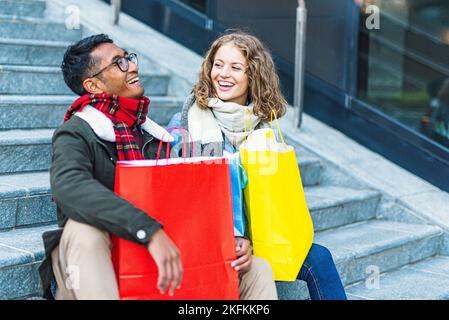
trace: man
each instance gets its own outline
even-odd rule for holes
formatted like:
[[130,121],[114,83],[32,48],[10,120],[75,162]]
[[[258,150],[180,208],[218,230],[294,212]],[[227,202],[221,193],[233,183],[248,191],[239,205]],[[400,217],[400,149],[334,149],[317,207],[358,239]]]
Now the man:
[[[173,295],[181,283],[183,271],[179,250],[163,230],[162,225],[147,214],[114,193],[115,163],[119,160],[134,160],[155,158],[160,140],[168,142],[173,140],[166,130],[147,118],[149,100],[144,95],[144,89],[139,80],[136,55],[125,51],[114,44],[108,36],[101,34],[83,39],[66,50],[62,66],[64,80],[71,90],[80,96],[69,109],[64,120],[64,124],[55,131],[52,143],[53,152],[50,179],[53,197],[57,207],[59,230],[48,232],[43,235],[46,251],[46,258],[40,268],[44,297],[53,298],[52,282],[57,282],[56,299],[119,299],[119,294],[116,277],[111,260],[111,246],[110,233],[147,247],[158,268],[158,288],[162,294]],[[253,264],[241,286],[242,298],[269,298],[273,296],[272,275],[267,271],[267,266]],[[247,244],[240,249],[235,265],[245,265],[245,269],[249,268],[246,257],[251,247]],[[268,273],[267,281],[258,280]]]

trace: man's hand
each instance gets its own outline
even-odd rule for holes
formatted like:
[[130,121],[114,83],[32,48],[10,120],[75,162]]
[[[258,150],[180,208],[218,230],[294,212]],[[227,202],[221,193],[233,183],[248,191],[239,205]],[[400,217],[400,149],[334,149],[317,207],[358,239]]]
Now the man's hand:
[[168,294],[173,297],[175,290],[180,288],[183,272],[182,263],[179,250],[163,230],[161,229],[154,233],[149,243],[148,248],[151,255],[154,259],[158,268],[158,281],[157,286],[161,294],[164,294],[166,290],[170,287]]
[[235,270],[242,274],[248,272],[251,266],[252,258],[252,248],[249,240],[248,240],[244,238],[236,237],[236,252],[237,260],[233,261],[230,265],[235,268]]

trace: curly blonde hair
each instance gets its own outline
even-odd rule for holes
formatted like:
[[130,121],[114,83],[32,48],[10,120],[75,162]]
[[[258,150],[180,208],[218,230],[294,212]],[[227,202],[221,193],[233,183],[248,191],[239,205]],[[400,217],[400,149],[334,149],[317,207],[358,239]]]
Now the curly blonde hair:
[[242,31],[238,31],[223,35],[214,41],[205,56],[199,75],[198,80],[192,91],[198,106],[203,109],[208,108],[208,98],[213,97],[217,97],[211,78],[211,72],[213,65],[215,56],[220,47],[226,44],[231,44],[238,48],[246,59],[248,66],[247,70],[249,90],[248,94],[254,105],[254,114],[264,121],[270,120],[271,111],[274,110],[278,118],[285,114],[287,103],[281,92],[279,79],[271,55],[267,49],[258,38]]

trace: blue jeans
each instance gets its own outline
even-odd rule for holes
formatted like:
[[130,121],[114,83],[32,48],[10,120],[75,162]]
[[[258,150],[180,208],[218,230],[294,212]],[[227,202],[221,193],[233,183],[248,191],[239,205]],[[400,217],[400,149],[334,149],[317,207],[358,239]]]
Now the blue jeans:
[[331,254],[329,250],[325,247],[317,244],[312,244],[312,246],[297,277],[298,280],[306,281],[308,288],[311,300],[347,300],[346,294]]

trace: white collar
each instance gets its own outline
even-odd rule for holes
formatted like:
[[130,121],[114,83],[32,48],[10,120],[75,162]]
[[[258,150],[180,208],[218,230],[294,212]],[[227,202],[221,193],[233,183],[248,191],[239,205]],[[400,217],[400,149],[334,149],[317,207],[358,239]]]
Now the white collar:
[[[87,122],[90,126],[97,136],[104,140],[111,142],[115,142],[116,140],[112,122],[108,117],[98,110],[88,105],[83,108],[82,112],[76,112],[74,115],[79,117]],[[162,127],[147,117],[146,121],[141,125],[142,129],[150,134],[154,137],[165,142],[171,142],[175,139]]]

